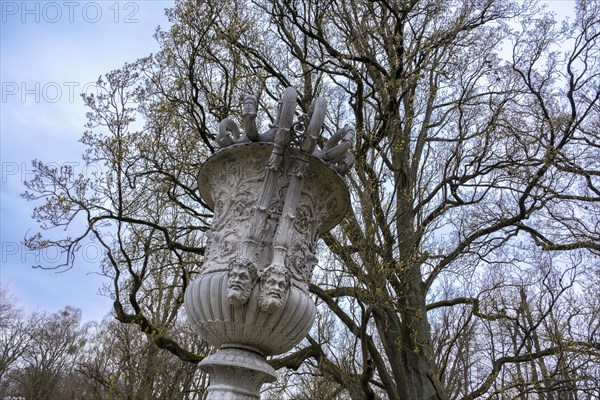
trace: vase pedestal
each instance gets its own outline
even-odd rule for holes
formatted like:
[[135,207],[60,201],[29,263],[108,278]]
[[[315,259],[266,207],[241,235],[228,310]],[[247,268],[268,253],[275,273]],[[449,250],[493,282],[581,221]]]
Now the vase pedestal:
[[219,349],[215,354],[204,359],[199,365],[201,369],[209,373],[210,379],[210,385],[207,392],[206,400],[260,400],[260,388],[262,384],[276,381],[276,373],[263,356],[253,351],[241,348],[226,348]]

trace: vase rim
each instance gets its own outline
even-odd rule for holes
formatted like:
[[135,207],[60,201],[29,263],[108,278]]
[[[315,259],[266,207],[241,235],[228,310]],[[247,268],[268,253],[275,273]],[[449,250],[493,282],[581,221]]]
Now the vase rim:
[[[221,149],[216,152],[206,159],[199,169],[198,178],[198,187],[202,198],[210,210],[214,211],[215,202],[211,193],[213,189],[210,184],[209,170],[220,163],[244,159],[244,153],[262,151],[265,156],[265,169],[270,155],[274,146],[273,142],[248,142],[250,143],[235,144]],[[309,169],[317,173],[318,180],[331,188],[331,192],[336,193],[337,206],[334,211],[324,218],[318,232],[320,234],[329,231],[341,221],[347,212],[350,206],[350,195],[347,187],[343,179],[337,172],[333,170],[321,159],[311,154],[303,153],[309,164]],[[289,147],[285,149],[285,157],[292,157],[301,153],[300,149],[293,147]]]

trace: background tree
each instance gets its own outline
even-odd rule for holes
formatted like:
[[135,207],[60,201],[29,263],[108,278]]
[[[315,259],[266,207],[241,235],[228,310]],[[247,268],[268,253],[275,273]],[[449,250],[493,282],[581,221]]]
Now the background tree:
[[[3,314],[1,335],[3,350],[3,373],[0,377],[0,398],[105,400],[110,399],[147,400],[151,399],[172,400],[198,400],[202,398],[207,384],[207,377],[201,374],[196,365],[182,360],[169,351],[158,348],[151,338],[131,324],[122,324],[109,314],[102,323],[81,324],[81,310],[66,306],[64,310],[51,314],[36,312],[26,313],[19,309],[15,300],[4,287],[2,292],[3,300],[10,300],[10,303],[1,303],[1,311],[12,310]],[[179,343],[188,348],[197,348],[200,344],[188,325],[174,326]],[[5,341],[6,337],[13,341]]]
[[28,243],[33,249],[60,245],[66,252],[66,266],[71,266],[78,244],[91,235],[106,248],[105,274],[111,278],[116,316],[120,322],[135,324],[159,346],[185,360],[197,363],[205,349],[182,346],[173,329],[179,318],[183,291],[203,260],[203,233],[210,225],[210,216],[195,188],[195,177],[202,160],[214,150],[214,132],[219,119],[240,114],[241,93],[259,93],[264,128],[283,86],[296,86],[304,112],[317,94],[330,100],[325,137],[348,122],[356,126],[356,167],[347,179],[354,205],[339,228],[325,235],[312,291],[324,316],[331,313],[336,335],[328,334],[320,323],[296,351],[273,360],[272,365],[330,378],[343,388],[339,398],[366,399],[549,398],[598,395],[598,300],[580,296],[597,289],[598,255],[599,190],[599,2],[580,1],[573,22],[560,24],[533,2],[485,1],[342,1],[282,0],[241,2],[225,1],[179,1],[168,14],[173,27],[156,33],[162,51],[111,73],[97,83],[103,94],[88,98],[90,129],[82,139],[89,147],[85,162],[102,166],[99,176],[76,178],[36,162],[37,176],[29,185],[28,198],[42,200],[34,215],[47,226],[84,226],[82,234],[58,241],[35,235]]
[[75,399],[84,393],[75,391],[72,383],[74,367],[87,339],[87,325],[81,325],[81,311],[68,306],[64,310],[51,314],[36,312],[31,314],[27,319],[27,324],[20,327],[24,329],[23,333],[30,339],[22,349],[16,362],[5,376],[4,381],[7,387],[6,395],[12,397],[19,397],[42,400],[58,398],[65,399]]
[[17,307],[15,298],[10,295],[6,286],[2,285],[0,288],[0,397],[3,398],[7,396],[7,391],[8,382],[6,379],[7,374],[24,353],[30,340],[30,331],[27,327],[27,322],[22,310]]
[[[89,391],[95,393],[89,399],[137,399],[141,400],[158,399],[168,400],[183,399],[201,399],[207,384],[206,377],[202,376],[195,364],[183,361],[168,351],[158,348],[149,337],[141,332],[132,324],[124,324],[117,321],[111,315],[98,325],[84,357],[76,369]],[[189,348],[195,348],[191,341],[194,337],[187,327],[177,327],[182,344]]]
[[183,293],[193,272],[191,267],[203,250],[199,233],[207,229],[201,201],[195,190],[196,172],[206,151],[189,135],[190,131],[166,118],[155,117],[149,125],[140,130],[135,130],[136,113],[153,113],[161,104],[150,104],[146,110],[139,99],[152,97],[142,76],[152,58],[130,64],[99,79],[97,83],[98,94],[83,98],[89,107],[88,128],[81,141],[89,147],[83,160],[96,174],[74,176],[68,168],[49,167],[40,162],[33,162],[39,174],[27,185],[31,190],[24,195],[28,198],[45,198],[46,202],[34,211],[34,217],[53,226],[60,226],[69,231],[84,227],[83,234],[63,240],[49,241],[38,235],[29,238],[28,245],[35,248],[51,245],[59,246],[66,254],[64,266],[71,267],[78,247],[88,238],[95,240],[106,252],[100,271],[111,281],[104,289],[106,295],[114,297],[115,316],[120,322],[136,324],[159,347],[168,349],[184,360],[196,362],[200,359],[198,348],[184,349],[170,338],[170,331],[182,314]]

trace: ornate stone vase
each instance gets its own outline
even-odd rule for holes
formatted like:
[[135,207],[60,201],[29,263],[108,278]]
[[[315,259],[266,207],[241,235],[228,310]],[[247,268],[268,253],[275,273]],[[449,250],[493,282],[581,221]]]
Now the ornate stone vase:
[[287,352],[305,337],[313,324],[316,310],[307,287],[316,263],[316,246],[319,235],[333,228],[343,217],[349,206],[348,191],[339,173],[349,169],[352,161],[347,143],[352,139],[353,131],[346,127],[331,138],[321,150],[316,144],[323,122],[325,107],[324,99],[318,98],[308,114],[295,121],[296,92],[288,87],[280,103],[278,119],[265,134],[259,135],[254,124],[256,112],[256,96],[246,97],[243,134],[229,119],[220,123],[217,141],[224,147],[206,161],[199,171],[198,183],[202,197],[214,213],[201,272],[188,288],[185,295],[185,305],[189,319],[208,343],[218,348],[217,352],[202,361],[199,365],[211,375],[207,399],[258,399],[261,384],[276,380],[275,372],[264,357]]

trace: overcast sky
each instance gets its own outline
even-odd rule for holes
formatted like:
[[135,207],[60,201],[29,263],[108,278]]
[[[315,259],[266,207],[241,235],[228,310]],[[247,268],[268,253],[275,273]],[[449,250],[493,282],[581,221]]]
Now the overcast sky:
[[[153,34],[157,26],[165,28],[169,25],[163,9],[173,6],[173,1],[152,0],[138,1],[1,1],[1,15],[0,48],[2,96],[0,105],[1,161],[1,256],[0,281],[28,312],[37,309],[54,312],[69,304],[82,309],[84,320],[100,320],[110,311],[111,301],[97,293],[105,280],[96,274],[100,257],[95,246],[88,246],[77,260],[75,268],[61,273],[32,269],[32,264],[51,263],[58,258],[52,251],[38,254],[27,251],[21,243],[28,230],[37,231],[37,224],[31,219],[32,205],[19,196],[25,189],[22,181],[32,179],[30,163],[33,158],[60,165],[70,165],[78,172],[86,173],[81,160],[82,147],[78,142],[84,130],[86,110],[79,95],[82,91],[93,90],[93,83],[103,74],[158,50]],[[573,11],[574,1],[552,0],[548,2],[560,17]]]
[[36,223],[31,219],[32,205],[19,196],[24,190],[23,181],[33,178],[30,165],[31,159],[38,159],[58,165],[72,165],[76,172],[84,172],[81,157],[83,146],[78,142],[84,130],[86,110],[79,95],[82,91],[93,90],[93,84],[99,76],[158,50],[158,46],[153,36],[157,25],[165,28],[169,25],[163,10],[172,6],[174,1],[6,1],[0,2],[1,10],[0,53],[2,90],[0,107],[1,159],[1,251],[0,284],[8,287],[8,291],[17,298],[20,305],[28,311],[39,309],[54,312],[68,305],[82,308],[84,320],[99,320],[110,311],[112,301],[98,294],[99,288],[105,280],[96,274],[99,256],[95,246],[87,246],[73,269],[62,273],[32,269],[32,265],[39,263],[51,264],[58,257],[55,252],[32,253],[26,250],[21,243],[28,230],[37,231]]

